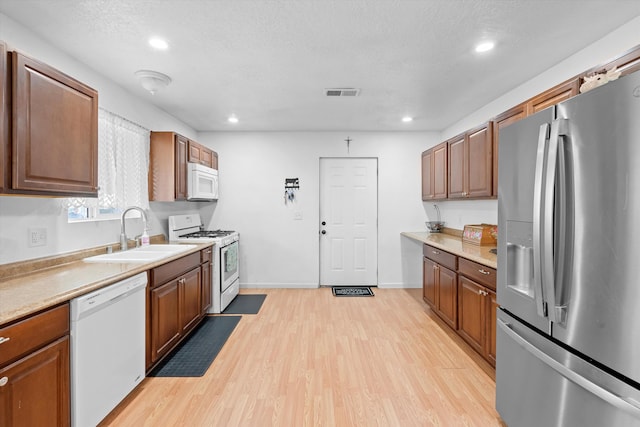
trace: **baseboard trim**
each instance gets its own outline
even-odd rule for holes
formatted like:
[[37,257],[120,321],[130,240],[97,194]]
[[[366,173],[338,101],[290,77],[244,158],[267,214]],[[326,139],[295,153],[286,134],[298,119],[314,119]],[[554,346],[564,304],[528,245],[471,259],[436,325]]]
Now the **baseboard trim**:
[[[240,289],[316,289],[320,287],[331,287],[329,286],[320,286],[316,283],[240,283]],[[387,283],[380,283],[376,285],[368,285],[384,289],[413,289],[422,288],[422,284]]]
[[292,288],[309,289],[315,289],[320,286],[316,283],[241,283],[240,286],[241,289],[288,289]]

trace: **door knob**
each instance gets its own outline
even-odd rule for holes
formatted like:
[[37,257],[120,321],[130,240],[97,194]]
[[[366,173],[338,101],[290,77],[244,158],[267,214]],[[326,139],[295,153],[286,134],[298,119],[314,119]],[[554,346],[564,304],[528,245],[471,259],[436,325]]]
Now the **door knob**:
[[322,230],[321,233],[321,234],[325,235],[323,234],[326,234],[326,230]]
[[326,224],[326,221],[322,221],[321,224],[323,226],[327,225]]

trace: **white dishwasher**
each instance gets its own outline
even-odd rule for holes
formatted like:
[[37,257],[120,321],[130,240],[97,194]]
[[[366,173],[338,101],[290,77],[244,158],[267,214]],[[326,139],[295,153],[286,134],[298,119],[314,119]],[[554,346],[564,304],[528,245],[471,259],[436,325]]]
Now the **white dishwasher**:
[[142,273],[72,300],[71,305],[71,396],[72,426],[79,427],[95,426],[125,398],[145,377],[145,290],[147,282],[147,273]]

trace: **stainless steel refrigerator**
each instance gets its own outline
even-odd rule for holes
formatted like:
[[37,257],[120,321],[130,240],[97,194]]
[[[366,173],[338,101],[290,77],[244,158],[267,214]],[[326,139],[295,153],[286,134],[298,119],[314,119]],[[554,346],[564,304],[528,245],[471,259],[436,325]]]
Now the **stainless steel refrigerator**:
[[548,426],[567,427],[640,426],[640,71],[580,95],[505,128],[500,132],[498,206],[498,300],[496,380],[497,410],[509,427]]

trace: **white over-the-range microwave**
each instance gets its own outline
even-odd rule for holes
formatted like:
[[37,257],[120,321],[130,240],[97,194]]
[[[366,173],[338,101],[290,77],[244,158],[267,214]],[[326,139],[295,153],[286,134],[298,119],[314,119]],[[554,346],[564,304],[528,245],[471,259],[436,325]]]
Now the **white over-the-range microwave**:
[[203,201],[218,200],[218,170],[196,163],[188,163],[187,176],[187,199],[194,201]]

